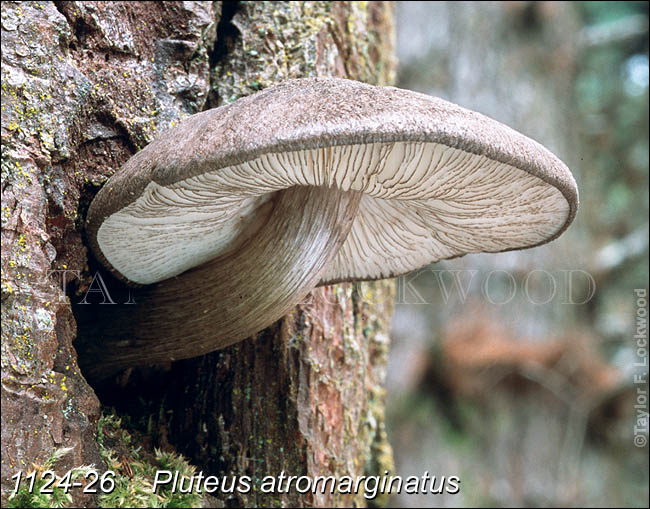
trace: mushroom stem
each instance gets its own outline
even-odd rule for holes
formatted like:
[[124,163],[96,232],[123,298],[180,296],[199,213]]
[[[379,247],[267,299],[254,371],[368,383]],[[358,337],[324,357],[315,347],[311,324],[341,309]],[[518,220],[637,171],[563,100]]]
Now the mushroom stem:
[[348,235],[359,206],[362,193],[341,191],[335,188],[297,186],[276,193],[272,210],[263,225],[238,249],[168,280],[136,290],[135,305],[101,306],[106,315],[100,320],[94,319],[80,322],[80,337],[86,338],[82,344],[79,359],[84,374],[91,379],[101,380],[124,368],[142,364],[166,362],[196,356],[226,347],[261,330],[286,314],[312,290]]

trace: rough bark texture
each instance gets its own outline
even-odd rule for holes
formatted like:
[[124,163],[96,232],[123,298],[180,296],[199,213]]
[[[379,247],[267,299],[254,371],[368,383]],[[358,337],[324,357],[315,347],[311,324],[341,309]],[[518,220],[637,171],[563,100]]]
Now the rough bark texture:
[[[184,116],[231,101],[286,78],[313,76],[343,76],[375,84],[390,84],[393,79],[392,42],[392,5],[379,2],[240,3],[192,2],[2,2],[2,501],[12,488],[11,475],[44,461],[58,446],[75,448],[57,465],[59,471],[82,464],[102,465],[95,438],[101,400],[124,410],[133,409],[133,422],[146,421],[155,444],[175,447],[207,474],[248,475],[255,479],[282,472],[297,475],[382,473],[392,462],[383,427],[383,378],[387,349],[387,324],[392,312],[393,291],[391,282],[319,288],[288,317],[254,338],[217,353],[177,363],[153,374],[134,373],[124,390],[111,385],[98,388],[99,399],[78,368],[74,343],[77,333],[74,312],[92,280],[96,266],[85,249],[82,224],[87,206],[101,184],[141,147]],[[299,495],[295,492],[263,496],[254,491],[228,504],[261,505],[346,505],[364,502],[360,495]]]

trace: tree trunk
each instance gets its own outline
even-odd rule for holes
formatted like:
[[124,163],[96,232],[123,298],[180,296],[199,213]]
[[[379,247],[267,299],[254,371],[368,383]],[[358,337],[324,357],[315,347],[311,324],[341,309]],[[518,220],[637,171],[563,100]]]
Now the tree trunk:
[[[224,104],[284,79],[311,76],[338,76],[383,85],[394,79],[392,4],[376,2],[2,2],[2,505],[13,488],[12,476],[46,460],[57,447],[74,447],[56,467],[59,472],[87,463],[103,468],[96,439],[101,400],[130,415],[133,424],[146,422],[153,444],[178,450],[207,475],[249,475],[254,489],[227,504],[256,505],[364,505],[363,494],[260,493],[256,485],[265,475],[361,475],[368,471],[383,474],[392,461],[384,430],[383,381],[388,344],[387,323],[392,313],[393,287],[391,282],[334,285],[317,289],[289,315],[255,337],[224,350],[157,369],[126,374],[119,382],[90,388],[77,364],[75,314],[101,311],[102,305],[79,306],[99,268],[84,247],[84,211],[102,183],[158,133],[190,114]],[[84,501],[72,490],[76,502]]]

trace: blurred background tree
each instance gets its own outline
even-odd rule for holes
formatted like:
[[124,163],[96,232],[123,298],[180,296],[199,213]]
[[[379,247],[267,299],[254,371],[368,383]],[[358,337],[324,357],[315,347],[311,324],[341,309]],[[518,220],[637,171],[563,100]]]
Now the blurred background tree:
[[648,506],[648,449],[633,446],[635,407],[634,362],[638,360],[634,337],[636,304],[634,288],[648,288],[648,2],[398,2],[397,9],[398,86],[442,97],[497,119],[539,141],[561,157],[574,172],[581,194],[581,206],[575,223],[564,236],[549,245],[523,252],[470,256],[436,265],[400,280],[387,383],[390,434],[399,475],[459,475],[462,480],[460,495],[395,495],[395,506],[558,506],[603,505]]

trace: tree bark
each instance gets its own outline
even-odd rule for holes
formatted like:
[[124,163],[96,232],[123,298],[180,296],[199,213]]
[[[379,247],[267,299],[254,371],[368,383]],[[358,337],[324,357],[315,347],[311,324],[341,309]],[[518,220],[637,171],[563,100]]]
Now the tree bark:
[[130,415],[132,423],[146,422],[153,444],[178,450],[207,475],[249,475],[254,481],[251,493],[230,495],[241,505],[364,505],[363,494],[261,494],[256,483],[266,475],[361,475],[365,472],[383,474],[393,461],[384,431],[383,382],[388,344],[387,323],[392,313],[393,287],[391,282],[334,285],[317,289],[289,315],[255,337],[224,350],[153,370],[134,372],[117,382],[90,388],[78,366],[75,346],[79,305],[99,267],[85,249],[83,227],[87,205],[103,182],[158,133],[190,114],[224,104],[284,79],[312,76],[335,76],[388,85],[394,80],[392,4],[374,2],[2,2],[2,504],[13,488],[11,476],[47,459],[56,447],[74,447],[56,467],[60,472],[86,463],[102,467],[95,435],[101,400]]

